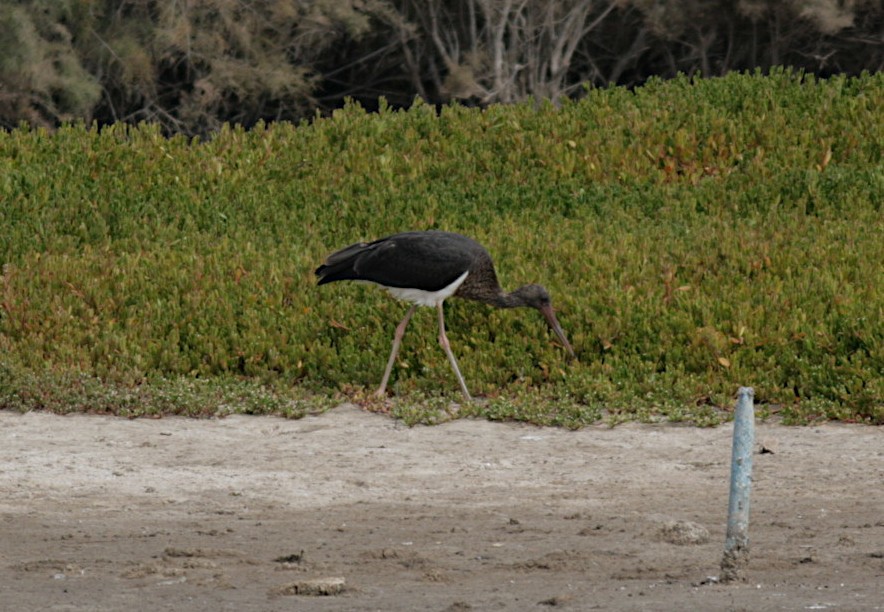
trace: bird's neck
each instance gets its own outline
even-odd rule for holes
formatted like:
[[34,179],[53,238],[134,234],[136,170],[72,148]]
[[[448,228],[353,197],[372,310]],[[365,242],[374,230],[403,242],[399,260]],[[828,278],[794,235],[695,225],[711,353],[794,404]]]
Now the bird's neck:
[[516,308],[526,306],[524,299],[518,294],[518,290],[508,293],[501,290],[488,302],[498,308]]

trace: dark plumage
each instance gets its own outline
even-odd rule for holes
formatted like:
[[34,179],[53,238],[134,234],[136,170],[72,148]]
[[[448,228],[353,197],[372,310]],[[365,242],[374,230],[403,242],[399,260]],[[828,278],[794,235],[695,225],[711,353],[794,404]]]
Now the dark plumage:
[[395,296],[414,303],[397,329],[387,369],[377,394],[383,395],[405,328],[417,305],[436,306],[439,312],[440,342],[449,358],[465,397],[470,397],[445,334],[442,302],[451,295],[490,304],[499,308],[530,307],[539,309],[572,358],[574,353],[555,317],[548,292],[541,286],[533,283],[506,294],[499,285],[491,257],[485,248],[473,239],[456,233],[436,231],[417,231],[397,234],[371,242],[353,244],[332,254],[316,270],[319,285],[342,280],[358,280],[372,282],[385,287]]

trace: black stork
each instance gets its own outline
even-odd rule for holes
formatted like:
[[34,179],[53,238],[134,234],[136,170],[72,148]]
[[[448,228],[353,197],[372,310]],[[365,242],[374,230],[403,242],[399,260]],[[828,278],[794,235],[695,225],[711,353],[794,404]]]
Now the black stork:
[[396,234],[370,242],[356,243],[333,253],[314,272],[319,278],[318,285],[345,280],[368,281],[384,287],[395,297],[413,303],[396,329],[392,348],[377,396],[383,396],[407,325],[418,305],[437,308],[439,323],[439,341],[448,358],[467,401],[472,399],[451,349],[445,331],[443,305],[445,299],[452,296],[483,302],[499,308],[533,307],[539,310],[570,355],[575,355],[554,313],[549,294],[544,287],[536,284],[526,285],[506,294],[499,285],[491,257],[485,248],[473,239],[456,233],[437,231],[415,231]]

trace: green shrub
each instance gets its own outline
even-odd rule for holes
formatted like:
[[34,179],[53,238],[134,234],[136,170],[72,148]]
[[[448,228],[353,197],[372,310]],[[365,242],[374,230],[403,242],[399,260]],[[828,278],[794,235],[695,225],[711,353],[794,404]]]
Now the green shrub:
[[[226,128],[209,141],[163,138],[157,126],[66,127],[53,134],[22,128],[0,135],[0,347],[5,407],[64,409],[61,402],[38,403],[15,394],[36,380],[128,390],[140,401],[157,401],[133,391],[165,379],[185,388],[197,381],[242,381],[286,393],[325,397],[340,392],[354,398],[378,384],[395,326],[407,308],[376,288],[347,282],[316,288],[313,270],[328,252],[349,243],[408,229],[440,228],[473,235],[492,252],[504,287],[539,281],[547,286],[581,361],[568,364],[536,312],[506,311],[452,299],[446,306],[449,336],[471,390],[490,398],[470,413],[573,426],[599,419],[686,420],[706,424],[725,418],[737,386],[753,385],[758,402],[796,422],[822,418],[884,423],[884,163],[884,76],[816,80],[783,70],[770,76],[732,75],[722,79],[654,81],[639,90],[590,90],[584,99],[555,108],[549,104],[435,109],[418,103],[410,111],[367,114],[354,104],[313,124]],[[435,317],[421,310],[409,327],[391,388],[418,403],[458,389],[436,338]]]

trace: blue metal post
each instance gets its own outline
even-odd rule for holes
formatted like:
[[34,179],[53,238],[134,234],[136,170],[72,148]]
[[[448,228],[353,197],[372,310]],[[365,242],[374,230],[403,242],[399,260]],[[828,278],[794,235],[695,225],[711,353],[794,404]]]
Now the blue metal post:
[[754,390],[750,387],[741,387],[738,391],[737,406],[735,410],[731,470],[730,491],[725,548],[722,564],[722,580],[726,582],[740,578],[740,570],[749,560],[749,539],[748,535],[751,483],[752,479],[752,454],[754,446]]

